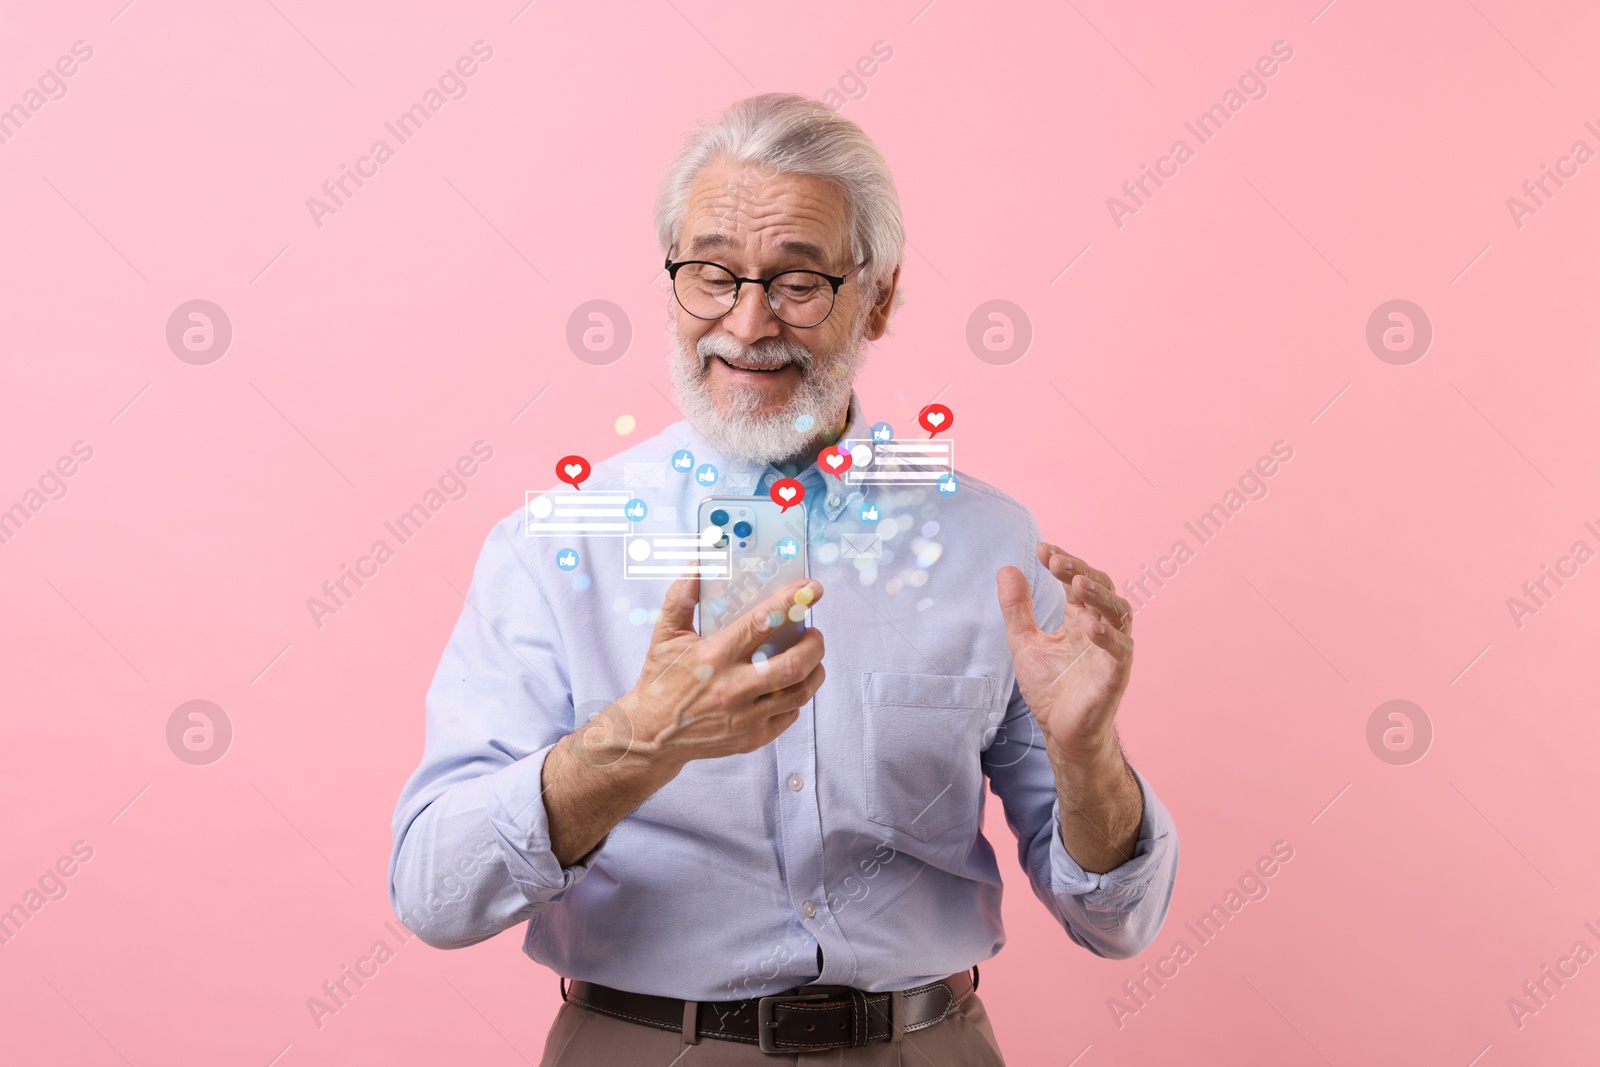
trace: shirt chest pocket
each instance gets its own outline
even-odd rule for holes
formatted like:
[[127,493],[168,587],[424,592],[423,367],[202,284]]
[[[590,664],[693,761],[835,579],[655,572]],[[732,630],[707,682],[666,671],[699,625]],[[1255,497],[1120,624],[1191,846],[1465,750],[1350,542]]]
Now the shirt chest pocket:
[[988,676],[870,672],[863,675],[864,773],[867,818],[924,842],[959,832],[976,834],[983,787],[980,750],[996,683]]

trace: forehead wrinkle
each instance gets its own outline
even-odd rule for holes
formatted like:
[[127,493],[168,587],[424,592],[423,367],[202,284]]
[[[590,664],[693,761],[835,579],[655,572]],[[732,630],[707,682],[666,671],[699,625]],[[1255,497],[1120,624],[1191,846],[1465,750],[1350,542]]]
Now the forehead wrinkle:
[[799,255],[781,247],[787,240],[799,241],[823,247],[842,245],[840,230],[846,225],[839,204],[820,193],[806,188],[803,183],[790,182],[780,190],[776,181],[758,181],[754,186],[738,183],[731,176],[720,182],[706,180],[696,181],[687,218],[686,232],[692,232],[703,217],[712,221],[712,228],[695,236],[695,240],[714,235],[724,238],[720,246],[734,252],[754,245],[756,259],[764,261]]
[[[818,234],[788,218],[780,218],[747,226],[723,219],[716,229],[697,235],[688,242],[682,254],[686,256],[718,254],[733,260],[747,255],[756,263],[778,262],[785,260],[811,260],[824,267],[829,266],[828,247],[841,248],[844,243],[835,235]],[[803,247],[791,249],[790,244],[816,247],[824,251],[821,256],[813,256]]]

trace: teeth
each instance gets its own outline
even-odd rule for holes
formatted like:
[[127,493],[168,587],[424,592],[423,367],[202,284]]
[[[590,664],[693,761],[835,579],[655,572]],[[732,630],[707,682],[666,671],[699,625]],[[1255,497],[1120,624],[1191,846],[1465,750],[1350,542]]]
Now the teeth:
[[753,365],[748,365],[734,362],[723,357],[717,357],[732,368],[750,371],[755,371],[770,372],[782,369],[787,364],[775,366]]

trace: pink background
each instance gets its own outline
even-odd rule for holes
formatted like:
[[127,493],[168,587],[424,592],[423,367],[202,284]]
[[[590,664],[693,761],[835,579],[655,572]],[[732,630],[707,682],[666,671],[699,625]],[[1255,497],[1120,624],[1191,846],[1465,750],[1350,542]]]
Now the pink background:
[[[1519,629],[1505,602],[1600,523],[1594,305],[1600,162],[1590,162],[1519,229],[1505,202],[1600,122],[1593,5],[1487,1],[1193,5],[892,3],[783,5],[466,3],[415,10],[283,0],[224,5],[105,2],[10,6],[0,38],[0,107],[16,102],[79,39],[94,55],[1,149],[5,388],[0,393],[0,508],[16,503],[80,439],[94,454],[0,551],[7,740],[0,752],[0,907],[10,907],[81,839],[93,856],[0,952],[0,1060],[10,1063],[536,1063],[558,1000],[555,977],[520,954],[520,929],[457,953],[410,943],[319,1030],[305,1001],[386,933],[389,817],[422,746],[422,701],[485,534],[568,452],[603,457],[666,425],[661,273],[648,215],[656,181],[692,121],[756,90],[826,93],[880,40],[894,50],[842,107],[878,141],[896,171],[910,240],[903,311],[858,384],[870,414],[904,426],[935,395],[957,413],[962,466],[1032,505],[1048,535],[1123,580],[1155,561],[1279,439],[1295,456],[1138,614],[1138,664],[1119,719],[1127,749],[1177,818],[1184,851],[1169,925],[1139,961],[1101,961],[1071,944],[1027,890],[996,804],[989,828],[1006,868],[1009,945],[983,972],[983,995],[1012,1063],[1571,1064],[1593,1058],[1600,964],[1590,963],[1519,1029],[1505,1002],[1600,923],[1600,863],[1594,856],[1598,563],[1590,563]],[[495,458],[320,631],[306,602],[480,438]],[[480,38],[494,58],[320,230],[304,204]],[[1107,1004],[1279,840],[1295,850],[1269,888],[1119,1029]],[[1211,104],[1280,39],[1295,50],[1254,100],[1119,229],[1105,203]],[[164,341],[171,311],[197,297],[217,302],[234,324],[231,349],[207,367],[180,362]],[[1426,356],[1404,367],[1379,360],[1364,340],[1372,310],[1402,297],[1423,307],[1436,333]],[[968,316],[991,298],[1017,303],[1035,330],[1028,353],[1004,367],[978,360],[965,341]],[[167,748],[167,718],[193,698],[218,703],[235,729],[225,759],[193,767]],[[1391,698],[1419,704],[1435,731],[1425,759],[1394,767],[1368,749],[1367,718]],[[591,366],[566,346],[568,315],[596,298],[625,308],[634,340],[617,363]]]

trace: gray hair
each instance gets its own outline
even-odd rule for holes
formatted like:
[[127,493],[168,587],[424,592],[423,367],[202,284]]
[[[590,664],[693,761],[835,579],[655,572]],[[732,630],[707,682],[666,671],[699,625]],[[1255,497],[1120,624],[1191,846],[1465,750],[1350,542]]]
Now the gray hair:
[[[718,160],[754,165],[771,172],[815,175],[831,181],[843,191],[847,209],[852,263],[868,260],[858,277],[864,293],[872,296],[881,292],[904,259],[905,234],[897,191],[890,168],[877,146],[856,123],[842,116],[820,101],[792,93],[767,93],[736,101],[714,119],[702,121],[688,136],[661,182],[653,210],[657,237],[664,255],[677,244],[687,211],[689,191],[700,171]],[[892,310],[904,301],[904,290],[898,288]]]

